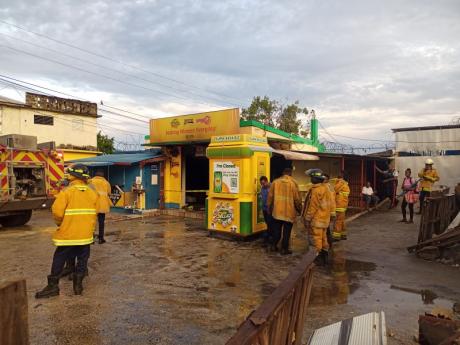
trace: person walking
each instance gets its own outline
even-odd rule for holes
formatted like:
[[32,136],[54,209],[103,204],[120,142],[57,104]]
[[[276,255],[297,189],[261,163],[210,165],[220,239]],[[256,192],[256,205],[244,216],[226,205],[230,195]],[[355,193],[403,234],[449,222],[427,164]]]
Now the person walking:
[[349,200],[350,189],[348,183],[344,178],[344,173],[343,171],[339,177],[338,175],[334,188],[335,192],[336,212],[336,217],[334,229],[332,236],[334,241],[346,240],[347,238],[346,230],[345,225],[345,218]]
[[[407,223],[413,223],[414,211],[414,204],[417,202],[418,196],[417,192],[416,194],[417,182],[415,178],[411,177],[411,169],[407,168],[405,172],[405,176],[402,183],[403,196],[403,200],[401,205],[401,209],[403,218],[400,222]],[[408,205],[409,210],[410,220],[407,222],[406,211]]]
[[260,193],[261,198],[263,215],[267,228],[264,238],[264,242],[265,246],[269,245],[273,241],[272,226],[272,217],[269,211],[268,202],[268,196],[270,188],[270,184],[266,176],[262,176],[260,179],[261,190]]
[[113,205],[109,197],[111,193],[111,186],[109,182],[104,178],[104,173],[102,170],[98,170],[95,175],[97,175],[92,178],[90,183],[94,186],[99,195],[100,199],[100,207],[97,211],[98,227],[99,227],[98,236],[98,243],[101,244],[105,243],[105,220],[106,214],[110,212],[110,207]]
[[329,245],[327,237],[327,228],[329,227],[331,216],[335,210],[335,204],[334,199],[326,183],[324,183],[325,177],[320,169],[311,169],[304,172],[311,178],[312,186],[306,197],[302,214],[304,221],[305,228],[312,234],[312,236],[317,255],[315,259],[315,264],[322,266],[326,265],[328,261],[328,253]]
[[425,168],[419,172],[418,176],[422,179],[420,185],[420,194],[419,198],[420,200],[420,205],[419,214],[421,214],[424,204],[425,198],[430,196],[434,183],[440,180],[440,178],[437,172],[433,167],[434,163],[432,159],[427,159],[425,162]]
[[77,164],[67,169],[70,185],[58,194],[52,206],[52,213],[58,228],[53,237],[53,243],[57,247],[54,254],[51,269],[51,273],[48,277],[48,283],[46,287],[36,293],[35,298],[46,298],[59,295],[59,279],[63,270],[66,261],[77,257],[76,271],[73,275],[73,288],[75,295],[81,295],[83,290],[82,282],[87,269],[87,265],[90,254],[90,246],[93,242],[93,232],[95,228],[99,197],[97,192],[90,187],[87,182],[89,178],[89,172],[87,167],[81,164]]
[[269,211],[273,218],[272,228],[273,235],[273,239],[271,247],[271,251],[277,251],[278,249],[277,245],[282,236],[282,243],[281,254],[284,255],[292,254],[292,251],[289,250],[289,246],[291,231],[297,215],[301,210],[301,200],[297,183],[292,177],[292,169],[285,168],[281,177],[272,182],[268,196],[268,203]]

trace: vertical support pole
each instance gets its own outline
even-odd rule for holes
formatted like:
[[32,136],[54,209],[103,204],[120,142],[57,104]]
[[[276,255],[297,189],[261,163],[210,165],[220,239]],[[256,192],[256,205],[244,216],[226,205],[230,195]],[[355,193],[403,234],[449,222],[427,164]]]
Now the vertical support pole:
[[376,162],[374,159],[373,164],[373,188],[375,192],[376,189],[376,181],[377,183],[376,178]]
[[345,159],[343,156],[341,159],[341,172],[345,170]]
[[[364,158],[361,158],[361,183],[358,189],[358,193],[362,187],[363,187],[365,182],[364,175]],[[361,194],[359,198],[358,204],[361,208],[362,205],[362,199]]]

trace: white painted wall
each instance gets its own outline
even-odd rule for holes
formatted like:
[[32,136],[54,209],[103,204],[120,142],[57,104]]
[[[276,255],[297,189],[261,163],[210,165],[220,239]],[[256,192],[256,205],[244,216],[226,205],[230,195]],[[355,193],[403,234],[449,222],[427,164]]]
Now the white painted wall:
[[[37,110],[25,108],[17,108],[4,106],[0,106],[0,135],[15,134],[30,135],[37,136],[37,142],[55,141],[56,145],[67,144],[78,146],[97,146],[97,119],[92,117],[67,114],[60,114],[41,110]],[[54,116],[54,126],[34,124],[34,115]]]
[[451,128],[447,129],[420,130],[397,132],[395,133],[396,147],[396,152],[414,152],[419,153],[426,152],[426,155],[435,155],[439,154],[439,151],[448,150],[460,150],[460,128]]

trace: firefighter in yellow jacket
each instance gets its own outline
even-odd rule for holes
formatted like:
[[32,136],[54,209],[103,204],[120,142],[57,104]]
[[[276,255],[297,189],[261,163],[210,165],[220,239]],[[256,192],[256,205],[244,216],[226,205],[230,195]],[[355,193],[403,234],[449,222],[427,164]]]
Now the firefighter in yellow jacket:
[[104,238],[105,228],[105,219],[106,213],[109,213],[112,203],[109,197],[111,193],[111,186],[109,182],[104,178],[104,173],[101,169],[96,172],[96,176],[91,179],[91,183],[95,188],[99,196],[99,203],[100,207],[97,211],[97,217],[99,229],[98,238],[98,243],[102,244],[106,242]]
[[344,172],[342,175],[338,176],[334,187],[335,191],[336,213],[336,217],[335,224],[333,232],[333,237],[334,241],[346,240],[347,238],[345,224],[345,217],[349,201],[350,189],[348,183],[344,178]]
[[45,298],[59,295],[59,279],[66,261],[70,259],[77,258],[76,272],[73,275],[73,287],[75,295],[81,295],[83,290],[82,281],[87,269],[87,264],[90,253],[90,246],[93,242],[93,232],[95,227],[99,196],[88,184],[89,174],[87,167],[81,164],[77,164],[66,169],[69,176],[69,186],[59,193],[52,207],[52,213],[58,228],[53,237],[53,242],[56,247],[51,268],[51,273],[48,277],[48,285],[43,289],[36,293],[36,298]]
[[311,177],[312,186],[306,197],[304,207],[302,214],[305,226],[312,235],[314,241],[314,245],[317,252],[317,256],[314,262],[318,265],[323,265],[327,264],[328,258],[328,252],[329,246],[326,232],[330,223],[331,215],[334,211],[332,206],[334,205],[331,193],[328,186],[324,182],[325,177],[320,169],[311,169],[306,171],[306,174]]
[[432,187],[435,182],[439,181],[440,178],[437,172],[433,167],[434,163],[432,159],[427,159],[425,162],[425,168],[419,172],[418,176],[421,178],[420,187],[420,193],[419,197],[420,205],[420,209],[419,214],[422,210],[425,198],[431,196]]

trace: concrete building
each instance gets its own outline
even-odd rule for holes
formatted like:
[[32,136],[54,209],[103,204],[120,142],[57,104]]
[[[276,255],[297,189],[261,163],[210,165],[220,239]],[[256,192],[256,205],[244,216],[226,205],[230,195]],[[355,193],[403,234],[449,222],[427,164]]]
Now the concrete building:
[[424,163],[427,158],[431,158],[434,162],[434,166],[438,171],[440,175],[440,181],[436,184],[438,187],[442,185],[448,186],[452,189],[460,180],[460,125],[445,125],[443,126],[434,126],[403,128],[394,129],[396,146],[396,152],[395,165],[400,174],[400,180],[402,180],[405,169],[410,168],[415,176],[424,167]]
[[63,149],[65,161],[93,156],[97,155],[97,104],[76,100],[54,97],[38,94],[26,93],[26,101],[23,103],[0,96],[0,135],[16,134],[36,136],[38,143],[49,142],[54,142],[56,148]]

